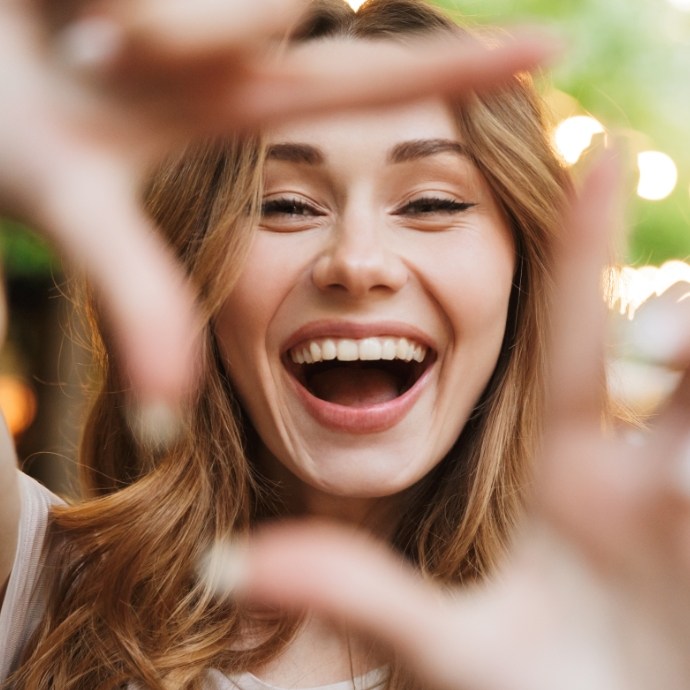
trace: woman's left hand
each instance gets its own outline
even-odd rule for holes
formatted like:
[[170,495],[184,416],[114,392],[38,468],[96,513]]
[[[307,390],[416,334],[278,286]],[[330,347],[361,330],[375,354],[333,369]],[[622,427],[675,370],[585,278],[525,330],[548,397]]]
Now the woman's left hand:
[[140,205],[140,186],[161,155],[184,147],[190,139],[228,133],[292,117],[342,107],[390,102],[443,91],[465,93],[498,85],[517,71],[537,67],[553,52],[552,42],[524,36],[492,51],[479,45],[452,41],[448,45],[380,46],[364,42],[317,65],[305,60],[298,48],[280,57],[280,37],[297,21],[306,4],[304,0],[69,0],[57,3],[40,0],[0,0],[0,214],[17,218],[54,241],[69,262],[85,269],[98,291],[135,394],[145,403],[163,402],[173,407],[194,384],[200,332],[193,289]]
[[[608,156],[593,169],[570,212],[569,231],[560,250],[553,324],[553,349],[546,433],[529,511],[502,568],[485,583],[450,593],[423,579],[384,548],[364,536],[328,525],[292,525],[270,528],[259,534],[249,545],[239,592],[255,600],[290,607],[308,607],[365,631],[390,644],[428,686],[445,690],[686,690],[690,685],[690,374],[686,371],[678,389],[645,433],[602,428],[603,333],[605,317],[600,285],[610,238],[605,229],[615,224],[616,165]],[[690,362],[690,320],[686,308],[678,315],[686,336],[676,341],[674,364]]]

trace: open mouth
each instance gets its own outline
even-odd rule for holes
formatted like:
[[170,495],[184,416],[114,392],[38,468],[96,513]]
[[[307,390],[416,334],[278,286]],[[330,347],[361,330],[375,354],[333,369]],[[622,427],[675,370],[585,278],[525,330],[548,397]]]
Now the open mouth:
[[304,341],[285,352],[284,361],[289,372],[312,396],[330,403],[348,407],[366,407],[386,403],[403,395],[416,384],[435,359],[435,353],[425,345],[406,338],[390,337],[371,337],[358,340],[339,338],[324,338]]

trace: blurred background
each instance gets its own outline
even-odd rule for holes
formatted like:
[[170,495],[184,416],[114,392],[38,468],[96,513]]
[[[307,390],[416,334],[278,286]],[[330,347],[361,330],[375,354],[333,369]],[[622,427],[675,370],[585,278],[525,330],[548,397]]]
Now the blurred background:
[[543,86],[557,126],[557,146],[569,162],[575,162],[592,138],[605,131],[613,133],[630,156],[629,175],[634,178],[637,193],[631,196],[630,233],[625,260],[637,265],[662,263],[673,258],[688,258],[690,252],[690,0],[479,0],[437,0],[437,4],[477,25],[486,23],[509,27],[521,23],[544,24],[564,39],[567,49],[563,59],[554,69]]
[[[550,74],[539,79],[553,118],[553,144],[567,165],[579,165],[586,153],[614,137],[624,152],[628,182],[629,234],[620,255],[621,265],[612,269],[612,311],[623,324],[665,293],[677,300],[690,295],[690,0],[448,0],[437,0],[437,4],[471,25],[545,24],[563,37],[568,49],[562,61]],[[83,410],[81,384],[88,376],[88,356],[80,347],[62,267],[49,247],[26,228],[0,218],[0,238],[11,318],[7,342],[0,355],[0,404],[16,441],[23,468],[62,494],[72,493],[79,423]],[[615,356],[611,363],[612,383],[619,397],[644,415],[650,413],[676,381],[678,373],[626,356]]]

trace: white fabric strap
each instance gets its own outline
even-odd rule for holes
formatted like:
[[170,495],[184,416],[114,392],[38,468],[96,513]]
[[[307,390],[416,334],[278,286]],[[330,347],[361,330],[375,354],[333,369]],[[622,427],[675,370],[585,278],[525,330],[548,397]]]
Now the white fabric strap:
[[13,671],[23,648],[38,624],[45,610],[45,584],[42,580],[44,561],[43,548],[46,534],[48,513],[51,506],[62,501],[37,482],[26,475],[20,472],[19,480],[21,503],[21,513],[16,554],[0,615],[0,682],[4,681],[9,674]]

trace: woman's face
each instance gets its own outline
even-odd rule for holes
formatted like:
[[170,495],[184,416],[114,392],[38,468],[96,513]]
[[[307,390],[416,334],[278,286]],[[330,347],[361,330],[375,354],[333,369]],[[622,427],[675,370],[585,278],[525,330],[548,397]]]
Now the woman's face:
[[484,178],[466,154],[451,112],[440,100],[373,111],[350,113],[275,129],[269,133],[262,214],[241,277],[217,317],[216,333],[233,384],[261,440],[260,461],[270,473],[290,477],[307,501],[313,495],[365,498],[391,496],[406,489],[430,471],[454,444],[493,372],[503,337],[516,255],[511,232]]

